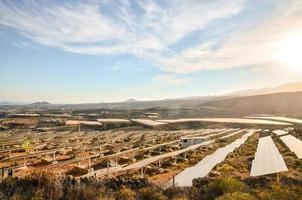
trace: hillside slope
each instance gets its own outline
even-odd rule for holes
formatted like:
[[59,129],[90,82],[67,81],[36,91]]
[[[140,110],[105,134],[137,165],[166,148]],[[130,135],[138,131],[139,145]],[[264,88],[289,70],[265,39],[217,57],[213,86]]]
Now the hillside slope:
[[290,92],[301,92],[302,90],[302,82],[297,82],[295,83],[291,83],[283,85],[276,87],[269,88],[253,89],[248,90],[238,91],[225,95],[226,96],[247,96],[260,95],[277,93]]
[[211,107],[214,115],[242,116],[253,114],[268,114],[283,115],[298,116],[302,116],[302,92],[292,92],[288,93],[280,93],[264,95],[253,96],[239,97],[230,99],[209,101],[200,104],[199,106],[200,108],[205,107]]

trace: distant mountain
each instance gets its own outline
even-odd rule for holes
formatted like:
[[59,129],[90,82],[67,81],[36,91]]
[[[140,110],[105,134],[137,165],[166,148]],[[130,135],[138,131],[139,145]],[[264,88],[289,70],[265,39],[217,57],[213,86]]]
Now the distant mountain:
[[217,97],[215,96],[188,96],[190,97],[185,97],[169,98],[163,99],[163,101],[174,101],[189,100],[202,100],[202,101],[211,99]]
[[138,101],[134,99],[129,99],[123,102],[107,103],[94,103],[72,104],[53,104],[37,102],[33,104],[21,105],[0,105],[0,109],[10,109],[15,108],[29,110],[35,108],[43,110],[54,109],[61,109],[82,110],[106,109],[117,110],[122,110],[145,109],[155,108],[164,109],[177,109],[188,108],[192,108],[207,100],[197,99],[183,99],[164,100],[144,101]]
[[5,105],[24,105],[29,103],[26,102],[21,102],[7,101],[0,101],[0,106]]
[[284,115],[288,115],[293,116],[302,117],[302,92],[287,92],[285,93],[280,93],[261,95],[250,96],[240,97],[228,99],[218,100],[214,100],[202,103],[197,107],[198,109],[207,108],[211,108],[211,115],[220,116],[245,116],[253,114],[263,114]]
[[30,105],[36,105],[41,106],[46,105],[50,105],[50,103],[45,101],[41,102],[35,102]]
[[40,110],[44,111],[56,109],[62,110],[71,109],[69,110],[85,111],[102,109],[117,110],[153,110],[166,112],[162,116],[226,116],[243,116],[251,114],[279,114],[284,115],[288,114],[293,115],[298,115],[302,116],[302,83],[292,83],[273,88],[266,88],[262,89],[241,91],[222,96],[198,96],[148,101],[138,101],[132,98],[123,102],[107,103],[94,103],[72,104],[53,104],[43,101],[25,105],[17,104],[0,103],[0,110],[8,110],[13,109],[25,111]]
[[226,95],[224,96],[234,96],[232,97],[241,96],[247,96],[260,95],[277,93],[288,92],[298,92],[302,91],[302,82],[299,82],[295,83],[291,83],[283,85],[276,87],[271,88],[253,89],[246,90],[234,92]]
[[0,105],[9,105],[10,103],[6,101],[0,101]]
[[128,99],[125,101],[126,103],[137,102],[137,100],[132,98],[131,98],[129,99]]

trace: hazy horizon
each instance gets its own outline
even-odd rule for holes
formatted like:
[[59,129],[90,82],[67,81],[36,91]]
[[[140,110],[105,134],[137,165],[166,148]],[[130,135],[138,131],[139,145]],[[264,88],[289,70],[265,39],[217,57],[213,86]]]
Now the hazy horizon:
[[[260,91],[260,95],[262,94],[261,91],[264,90],[277,89],[277,91],[279,87],[290,86],[286,88],[286,91],[281,91],[284,92],[298,92],[302,91],[302,82],[291,82],[282,85],[278,85],[270,87],[260,88],[249,88],[242,90],[231,91],[226,93],[220,94],[216,94],[200,96],[183,96],[171,97],[156,99],[141,99],[131,98],[125,99],[118,101],[108,101],[88,102],[51,102],[46,99],[42,100],[44,99],[33,101],[14,101],[2,99],[0,99],[0,103],[4,103],[5,102],[10,103],[25,104],[38,103],[45,102],[53,104],[80,104],[99,103],[119,103],[129,101],[160,101],[164,100],[183,99],[188,99],[208,97],[218,97],[229,96],[235,94],[236,98],[236,94],[240,96],[246,96],[245,92],[249,93],[251,91]],[[273,91],[271,92],[266,93],[268,94],[276,93]],[[252,95],[250,96],[256,95],[252,93],[247,96]],[[297,83],[299,87],[297,89]]]
[[1,55],[0,76],[0,101],[30,102],[45,101],[52,103],[79,103],[120,102],[132,98],[143,101],[194,96],[208,96],[221,95],[241,90],[273,87],[302,80],[302,62],[299,55],[302,50],[302,2],[298,0],[270,0],[258,2],[245,0],[229,1],[151,1],[147,2],[122,0],[114,1],[13,1],[2,0],[0,4],[0,51]]

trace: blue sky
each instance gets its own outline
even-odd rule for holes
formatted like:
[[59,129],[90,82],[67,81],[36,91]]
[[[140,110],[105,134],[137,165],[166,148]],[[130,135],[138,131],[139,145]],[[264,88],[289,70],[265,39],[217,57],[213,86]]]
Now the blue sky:
[[[146,100],[192,96],[218,95],[238,90],[275,86],[280,84],[302,80],[302,70],[286,61],[291,53],[288,42],[283,45],[282,41],[294,35],[301,33],[302,21],[302,5],[300,0],[265,0],[261,1],[233,0],[197,0],[145,1],[134,0],[42,1],[26,0],[22,1],[0,0],[0,100],[17,101],[48,101],[54,103],[72,103],[122,101],[131,98]],[[279,51],[288,56],[281,60]]]

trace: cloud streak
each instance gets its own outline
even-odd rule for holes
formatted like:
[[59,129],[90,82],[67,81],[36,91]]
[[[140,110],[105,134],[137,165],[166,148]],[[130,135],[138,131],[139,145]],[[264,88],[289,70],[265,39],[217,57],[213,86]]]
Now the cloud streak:
[[280,35],[293,27],[301,26],[301,3],[297,1],[290,1],[279,8],[277,15],[257,27],[250,27],[246,30],[239,30],[221,43],[221,36],[213,36],[202,42],[198,41],[193,45],[181,49],[173,48],[173,46],[190,37],[190,34],[202,31],[215,22],[233,17],[240,13],[245,7],[247,2],[243,0],[220,0],[204,1],[192,0],[182,1],[178,0],[168,1],[132,1],[128,0],[104,1],[63,1],[58,4],[53,2],[37,1],[32,0],[15,2],[16,1],[2,0],[0,4],[0,26],[13,29],[23,36],[38,44],[50,47],[59,48],[65,51],[81,54],[102,55],[111,56],[109,55],[130,54],[154,62],[161,69],[168,73],[156,78],[164,81],[176,84],[185,83],[170,73],[192,73],[197,71],[223,69],[251,65],[256,65],[273,61],[273,51],[276,41]]
[[[301,32],[302,22],[302,3],[297,1],[291,1],[291,3],[280,6],[278,11],[282,10],[283,12],[271,16],[269,20],[257,25],[259,27],[248,27],[242,30],[236,32],[224,42],[219,43],[220,38],[210,38],[208,41],[186,49],[180,52],[158,58],[160,65],[164,71],[176,73],[190,73],[199,71],[225,69],[254,65],[273,64],[278,65],[281,63],[276,63],[276,53],[278,50],[279,41],[291,32]],[[219,48],[215,48],[218,42],[219,44]]]
[[128,53],[143,57],[148,57],[155,52],[159,53],[169,51],[169,45],[175,44],[181,39],[187,36],[191,32],[204,29],[208,23],[216,19],[227,17],[231,16],[239,12],[244,2],[243,0],[235,1],[223,1],[219,0],[204,2],[191,0],[185,1],[174,1],[166,2],[161,4],[157,1],[150,1],[146,2],[121,0],[117,1],[98,1],[72,2],[64,1],[60,4],[50,3],[45,3],[45,1],[24,1],[16,2],[5,0],[0,2],[0,25],[14,29],[24,36],[39,44],[47,46],[60,48],[66,51],[85,54],[110,55]]

